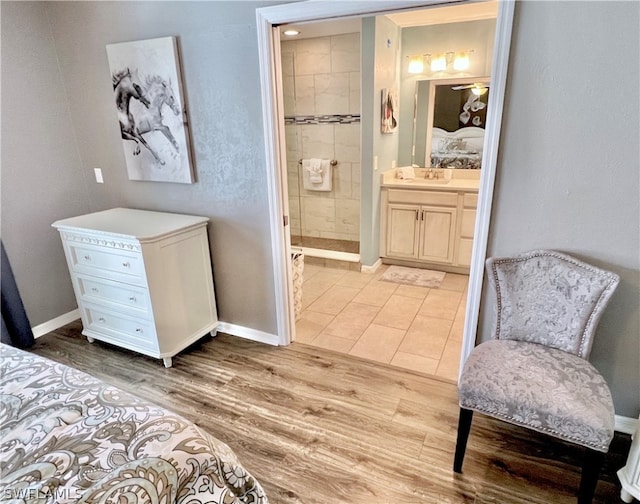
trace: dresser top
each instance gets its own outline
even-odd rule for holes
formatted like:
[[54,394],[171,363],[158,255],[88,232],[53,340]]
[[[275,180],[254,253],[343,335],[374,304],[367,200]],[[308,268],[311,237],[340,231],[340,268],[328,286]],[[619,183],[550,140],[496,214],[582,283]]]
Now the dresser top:
[[79,216],[65,219],[54,222],[52,226],[60,230],[77,231],[81,230],[135,238],[141,241],[152,241],[180,231],[201,226],[207,223],[209,219],[205,217],[142,210],[122,208],[116,208],[108,210]]

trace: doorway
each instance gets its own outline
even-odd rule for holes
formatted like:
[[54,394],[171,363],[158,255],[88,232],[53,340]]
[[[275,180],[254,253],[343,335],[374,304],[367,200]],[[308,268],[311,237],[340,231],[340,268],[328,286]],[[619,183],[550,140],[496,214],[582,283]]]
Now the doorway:
[[[286,170],[286,154],[283,104],[279,98],[282,94],[282,77],[280,73],[280,36],[276,27],[281,24],[355,16],[376,15],[394,11],[409,10],[418,8],[414,2],[375,2],[368,6],[333,3],[325,4],[303,3],[269,7],[257,10],[265,136],[266,158],[269,175],[269,185],[275,291],[279,344],[289,344],[295,336],[295,331],[291,261],[291,241],[288,226],[289,207],[284,177]],[[463,361],[474,346],[484,268],[491,202],[494,181],[512,23],[514,3],[500,3],[492,70],[492,82],[493,104],[488,110],[483,169],[481,179],[475,237],[472,253],[468,300],[466,310],[461,360]],[[436,5],[441,2],[425,2],[422,8]]]

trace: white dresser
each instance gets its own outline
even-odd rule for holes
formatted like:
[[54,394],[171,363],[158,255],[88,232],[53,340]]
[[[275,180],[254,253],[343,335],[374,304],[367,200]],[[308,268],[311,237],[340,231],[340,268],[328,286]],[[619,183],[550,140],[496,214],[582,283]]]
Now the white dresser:
[[83,325],[83,333],[91,343],[94,338],[153,357],[162,358],[166,367],[171,367],[173,356],[208,333],[215,335],[218,324],[207,232],[208,218],[203,217],[120,208],[108,210],[57,221],[52,224],[60,233]]

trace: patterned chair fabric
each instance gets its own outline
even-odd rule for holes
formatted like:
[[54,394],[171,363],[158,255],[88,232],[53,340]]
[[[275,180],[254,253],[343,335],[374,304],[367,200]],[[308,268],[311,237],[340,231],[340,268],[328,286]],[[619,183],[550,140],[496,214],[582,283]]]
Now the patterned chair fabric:
[[495,338],[534,342],[569,352],[587,359],[590,353],[595,329],[607,303],[618,283],[619,277],[612,273],[592,266],[567,255],[552,251],[540,250],[512,258],[489,258],[486,263],[489,282],[493,285],[497,298],[497,310]]
[[479,345],[473,352],[465,364],[459,385],[459,401],[462,408],[470,409],[599,451],[607,452],[614,433],[614,408],[609,388],[600,374],[590,363],[579,357],[559,350],[528,342],[492,340]]
[[539,250],[512,258],[492,258],[487,260],[487,271],[497,296],[495,339],[480,344],[474,349],[464,365],[459,382],[459,400],[461,408],[476,411],[606,453],[613,437],[614,425],[614,408],[609,388],[600,373],[586,360],[590,352],[595,329],[605,308],[619,281],[618,275],[591,266],[567,255],[553,251]]

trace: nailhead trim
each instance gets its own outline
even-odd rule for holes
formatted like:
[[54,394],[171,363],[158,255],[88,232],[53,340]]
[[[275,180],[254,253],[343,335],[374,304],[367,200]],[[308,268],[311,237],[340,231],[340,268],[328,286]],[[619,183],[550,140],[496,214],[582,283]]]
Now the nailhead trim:
[[580,338],[579,351],[578,355],[583,358],[586,358],[586,352],[585,343],[587,338],[587,334],[593,331],[592,324],[594,318],[599,311],[600,307],[608,296],[604,296],[617,287],[619,279],[618,275],[606,271],[589,265],[570,256],[549,250],[542,250],[525,254],[517,257],[492,259],[491,270],[494,282],[497,298],[497,317],[495,338],[500,340],[500,336],[501,323],[499,314],[502,312],[501,291],[496,269],[496,264],[523,262],[536,257],[543,257],[548,256],[560,259],[586,270],[594,273],[609,280],[608,284],[604,289],[602,293],[590,315],[584,330]]

